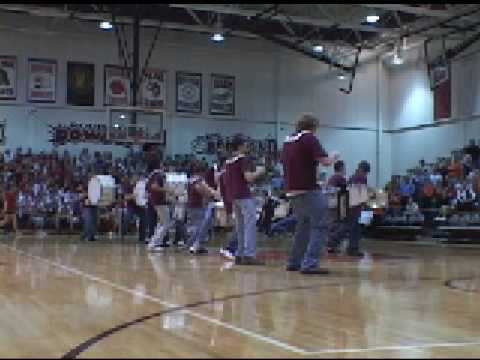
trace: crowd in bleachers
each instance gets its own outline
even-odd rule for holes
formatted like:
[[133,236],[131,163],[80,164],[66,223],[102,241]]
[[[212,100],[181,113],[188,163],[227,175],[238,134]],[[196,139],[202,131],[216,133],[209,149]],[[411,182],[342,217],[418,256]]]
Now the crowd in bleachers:
[[[21,229],[42,228],[71,228],[76,224],[81,225],[82,200],[85,198],[89,179],[96,174],[109,174],[113,176],[117,185],[117,201],[111,207],[103,209],[103,218],[108,218],[106,227],[113,231],[118,229],[118,222],[115,217],[115,211],[125,207],[125,202],[122,196],[125,190],[133,186],[138,176],[147,174],[147,168],[146,159],[143,151],[131,151],[124,157],[113,158],[111,152],[96,152],[91,154],[87,148],[83,149],[79,156],[73,156],[67,151],[60,153],[56,151],[34,154],[30,149],[26,150],[20,148],[13,152],[6,150],[0,157],[0,168],[2,176],[0,178],[0,197],[3,220],[7,219],[9,215],[13,218],[10,225]],[[171,171],[180,171],[189,172],[195,166],[205,166],[205,159],[199,160],[192,156],[175,156],[175,158],[166,158],[165,165]],[[11,199],[12,205],[7,209],[7,199]],[[11,214],[14,210],[15,216]]]
[[[452,158],[440,158],[434,163],[428,164],[422,159],[414,169],[409,170],[405,176],[393,176],[386,188],[388,192],[389,207],[384,217],[386,223],[422,223],[429,214],[445,214],[447,209],[459,212],[472,212],[478,208],[478,200],[480,192],[480,148],[471,140],[469,145],[460,150],[452,152]],[[470,217],[472,222],[480,221],[475,215]]]

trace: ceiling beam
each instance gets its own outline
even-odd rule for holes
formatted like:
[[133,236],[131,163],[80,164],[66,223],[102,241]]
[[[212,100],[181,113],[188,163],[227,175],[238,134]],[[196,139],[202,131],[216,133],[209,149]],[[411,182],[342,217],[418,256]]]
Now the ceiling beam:
[[185,9],[188,13],[199,25],[204,26],[204,24],[197,15],[192,9]]
[[[436,18],[448,18],[454,16],[455,12],[447,10],[434,10],[419,6],[417,7],[399,4],[357,4],[363,7],[370,8],[374,8],[392,11],[397,11],[405,13]],[[472,16],[465,16],[462,20],[473,21],[478,21],[478,17]]]
[[433,10],[422,7],[415,7],[406,5],[398,4],[357,4],[363,7],[370,8],[374,8],[392,11],[398,11],[411,14],[422,16],[438,17],[443,18],[447,18],[453,15],[451,12],[443,10]]
[[[337,24],[332,21],[323,19],[299,16],[290,16],[292,22],[300,24],[330,28],[332,26],[336,25],[342,29],[354,29],[366,32],[385,33],[389,33],[393,30],[389,29],[352,23],[345,23]],[[220,5],[213,4],[168,4],[174,8],[188,8],[199,11],[207,11],[233,15],[242,16],[247,18],[255,16],[257,12],[253,10],[241,9],[232,8]],[[282,21],[285,17],[278,15],[271,17],[271,20],[277,20]]]

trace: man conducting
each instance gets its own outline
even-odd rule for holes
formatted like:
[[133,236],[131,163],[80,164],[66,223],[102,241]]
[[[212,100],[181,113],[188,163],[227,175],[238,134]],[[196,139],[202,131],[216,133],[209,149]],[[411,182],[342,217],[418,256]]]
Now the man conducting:
[[328,201],[326,195],[321,192],[317,185],[317,167],[319,163],[325,166],[330,166],[338,158],[338,154],[330,158],[314,134],[320,122],[313,115],[305,114],[299,118],[296,129],[297,133],[287,138],[284,144],[282,156],[286,191],[297,219],[295,238],[289,258],[287,267],[287,271],[299,271],[303,274],[329,274],[328,270],[319,267],[319,261],[327,235],[327,223]]

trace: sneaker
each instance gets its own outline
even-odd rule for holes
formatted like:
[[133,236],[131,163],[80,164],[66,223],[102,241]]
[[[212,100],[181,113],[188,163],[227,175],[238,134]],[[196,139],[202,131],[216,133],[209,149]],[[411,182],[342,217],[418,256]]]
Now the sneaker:
[[293,265],[289,265],[286,267],[286,271],[299,271],[300,269],[300,267],[292,266]]
[[310,275],[318,274],[319,275],[325,275],[330,273],[331,272],[327,269],[318,268],[316,269],[304,269],[300,270],[300,273]]
[[265,262],[261,260],[257,259],[253,257],[248,256],[244,256],[242,260],[240,265],[265,265]]
[[197,250],[198,250],[195,246],[191,246],[189,249],[190,254],[196,254]]
[[207,254],[208,254],[208,250],[204,248],[197,248],[193,246],[189,248],[189,252],[194,255]]
[[151,252],[162,252],[166,249],[165,248],[159,245],[155,245],[153,246],[149,246],[148,250]]
[[230,260],[234,260],[235,259],[235,255],[229,251],[230,250],[224,249],[223,248],[220,250],[220,254],[226,258]]
[[152,238],[152,240],[148,242],[148,249],[150,250],[157,247],[161,247],[160,244],[156,243]]

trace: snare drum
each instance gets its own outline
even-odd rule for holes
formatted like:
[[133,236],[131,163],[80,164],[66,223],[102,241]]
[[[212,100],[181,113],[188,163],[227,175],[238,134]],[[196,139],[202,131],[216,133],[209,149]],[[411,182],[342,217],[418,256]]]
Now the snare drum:
[[91,204],[96,206],[105,207],[110,206],[114,202],[115,198],[115,181],[113,177],[109,175],[98,175],[91,178],[88,184],[88,198]]

